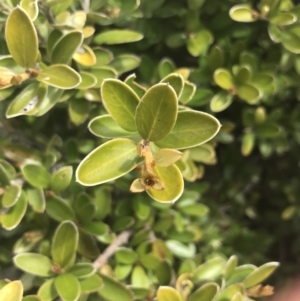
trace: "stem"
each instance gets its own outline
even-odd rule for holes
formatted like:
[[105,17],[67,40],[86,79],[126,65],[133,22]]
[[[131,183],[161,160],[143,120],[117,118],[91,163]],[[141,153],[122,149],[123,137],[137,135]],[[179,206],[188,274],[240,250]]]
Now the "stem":
[[116,238],[105,250],[94,262],[93,265],[96,270],[97,270],[103,266],[108,260],[116,251],[118,247],[127,243],[131,233],[130,231],[123,231],[123,232],[116,237]]

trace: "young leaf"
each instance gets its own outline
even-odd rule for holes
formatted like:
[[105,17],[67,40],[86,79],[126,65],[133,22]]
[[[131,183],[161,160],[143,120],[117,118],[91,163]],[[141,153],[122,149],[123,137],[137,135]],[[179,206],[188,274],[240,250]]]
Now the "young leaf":
[[55,64],[57,65],[52,65],[48,67],[47,67],[40,72],[36,78],[39,81],[49,85],[55,87],[62,89],[72,89],[76,87],[80,84],[81,80],[80,76],[76,71],[69,67],[70,66],[59,64]]
[[107,45],[121,44],[125,43],[138,41],[142,39],[144,35],[140,33],[135,31],[127,30],[108,30],[99,34],[94,38],[94,42],[97,44],[109,44]]
[[13,260],[14,260],[14,264],[20,269],[30,274],[36,275],[42,277],[48,277],[54,275],[51,271],[52,264],[51,260],[47,257],[43,255],[35,253],[22,253],[16,255]]
[[38,55],[38,41],[37,34],[31,19],[25,11],[19,6],[18,6],[12,10],[8,17],[6,24],[5,31],[5,35],[7,43],[8,48],[10,53],[17,64],[27,69],[34,67],[37,61]]
[[162,139],[170,133],[176,121],[178,108],[177,103],[177,98],[176,94],[174,90],[169,84],[159,83],[150,88],[144,95],[136,109],[136,126],[138,131],[142,138],[148,141],[157,141]]
[[147,192],[153,199],[159,202],[166,203],[170,203],[170,202],[174,203],[181,195],[183,191],[184,185],[182,175],[178,167],[174,164],[167,167],[163,167],[155,166],[153,170],[155,174],[159,179],[162,183],[164,188],[163,190],[156,190],[153,188],[148,189]]
[[211,115],[203,112],[188,110],[178,112],[177,120],[174,127],[170,133],[163,139],[155,143],[160,147],[165,148],[170,148],[181,149],[193,147],[204,143],[208,141],[214,137],[218,132],[221,126],[219,122],[216,118]]
[[155,164],[158,166],[163,167],[167,167],[171,165],[181,158],[182,154],[182,153],[176,150],[172,149],[160,149],[156,154],[154,158],[155,160]]
[[37,17],[39,12],[38,5],[38,0],[21,0],[20,3],[20,7],[25,10],[33,22]]
[[23,292],[23,285],[21,281],[12,281],[5,285],[0,291],[0,301],[20,301],[22,300]]
[[88,46],[86,45],[82,45],[82,46],[78,48],[76,52],[74,53],[73,58],[74,60],[83,66],[93,66],[96,64],[96,60],[97,60],[96,56],[92,49]]
[[135,114],[136,108],[139,103],[139,98],[133,90],[127,85],[119,80],[113,79],[108,79],[103,82],[101,88],[101,92],[104,105],[109,113],[119,126],[127,131],[131,131],[132,132],[136,131],[135,118]]
[[51,251],[52,257],[55,263],[59,264],[60,267],[65,269],[66,268],[73,265],[75,261],[76,257],[76,251],[78,243],[78,232],[77,228],[74,223],[68,221],[64,221],[57,228],[53,238],[52,248]]
[[254,16],[254,12],[252,8],[247,4],[239,4],[237,5],[236,5],[230,9],[229,14],[232,19],[238,22],[252,22],[256,21],[256,18]]
[[50,184],[52,189],[57,192],[65,190],[69,185],[71,181],[73,173],[73,167],[71,166],[64,166],[55,172],[52,176],[51,182]]
[[217,293],[219,289],[219,286],[215,283],[206,283],[197,290],[194,292],[189,296],[188,301],[199,301],[197,300],[205,301],[209,301],[213,300]]
[[55,286],[59,296],[62,300],[63,301],[77,301],[79,298],[81,291],[80,284],[78,280],[74,275],[67,273],[59,275],[55,279]]
[[219,93],[215,94],[215,96],[211,99],[210,106],[211,110],[214,112],[220,112],[224,110],[231,105],[233,98],[233,96],[226,91],[220,91]]
[[214,77],[214,81],[215,81],[217,85],[223,89],[228,90],[233,89],[234,87],[233,79],[231,74],[227,69],[221,68],[216,69],[213,76]]
[[183,300],[179,292],[174,289],[175,288],[164,286],[160,286],[157,292],[157,301],[183,301]]
[[135,168],[139,161],[139,155],[138,155],[135,142],[131,140],[123,138],[119,138],[107,142],[101,145],[84,158],[79,165],[76,171],[76,180],[83,185],[88,186],[96,185],[110,181],[120,177]]

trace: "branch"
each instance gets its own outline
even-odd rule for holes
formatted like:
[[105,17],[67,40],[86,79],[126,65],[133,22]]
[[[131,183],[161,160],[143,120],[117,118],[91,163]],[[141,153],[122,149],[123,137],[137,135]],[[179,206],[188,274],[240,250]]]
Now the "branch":
[[117,236],[115,240],[111,243],[99,257],[94,261],[93,265],[96,270],[97,270],[103,266],[108,260],[116,251],[116,249],[122,245],[127,243],[131,233],[130,231],[123,231],[122,233]]

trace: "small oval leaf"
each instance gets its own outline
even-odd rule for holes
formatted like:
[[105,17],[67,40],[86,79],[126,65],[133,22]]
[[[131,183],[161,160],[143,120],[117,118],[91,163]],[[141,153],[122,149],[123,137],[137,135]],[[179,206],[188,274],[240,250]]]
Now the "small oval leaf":
[[97,44],[109,44],[107,45],[121,44],[125,43],[138,41],[142,39],[144,35],[140,33],[135,31],[129,30],[107,30],[95,36],[94,42]]
[[5,285],[0,291],[0,301],[20,301],[22,300],[23,292],[23,286],[21,281],[12,281]]
[[62,274],[56,277],[55,280],[55,287],[57,291],[60,298],[64,301],[76,301],[79,299],[81,291],[80,284],[78,280],[74,275],[67,273],[66,274]]

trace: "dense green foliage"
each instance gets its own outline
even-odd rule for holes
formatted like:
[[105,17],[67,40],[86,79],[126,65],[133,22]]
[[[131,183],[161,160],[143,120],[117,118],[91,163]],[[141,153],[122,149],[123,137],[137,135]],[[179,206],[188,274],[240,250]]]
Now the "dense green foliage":
[[300,8],[290,0],[263,0],[259,1],[225,0],[5,0],[0,3],[0,284],[0,301],[129,301],[133,300],[182,301],[249,301],[272,294],[273,288],[262,284],[281,263],[282,268],[275,273],[279,281],[292,273],[299,262],[300,240],[296,236],[300,212],[298,183],[300,112]]

